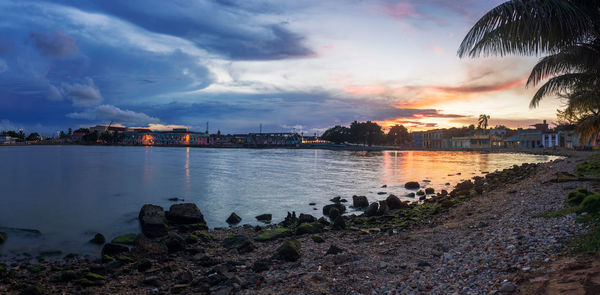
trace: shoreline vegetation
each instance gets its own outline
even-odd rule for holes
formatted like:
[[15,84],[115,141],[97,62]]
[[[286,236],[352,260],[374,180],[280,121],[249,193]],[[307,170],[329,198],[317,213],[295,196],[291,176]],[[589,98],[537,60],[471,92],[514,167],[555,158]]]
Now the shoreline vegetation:
[[[585,291],[600,289],[600,276],[589,267],[600,264],[596,252],[600,246],[597,216],[600,209],[600,196],[592,193],[599,190],[596,179],[600,174],[600,160],[595,153],[569,151],[567,158],[539,164],[524,164],[460,182],[452,191],[427,191],[416,182],[409,182],[405,185],[423,198],[419,203],[403,202],[391,194],[383,201],[369,203],[365,197],[336,198],[322,208],[324,217],[318,219],[311,215],[290,213],[280,224],[270,224],[270,213],[256,217],[266,225],[208,229],[200,208],[191,203],[176,203],[168,209],[149,204],[141,208],[139,217],[141,232],[115,237],[91,236],[92,242],[102,245],[102,251],[94,258],[62,253],[58,250],[42,253],[37,257],[0,266],[0,294],[52,294],[61,292],[99,294],[111,293],[134,294],[160,293],[165,294],[254,294],[277,293],[302,294],[426,293],[435,294],[505,294],[517,292],[528,294],[544,293],[552,288]],[[557,278],[567,275],[584,277],[579,284],[577,280],[566,284]],[[348,206],[362,208],[363,214],[342,215]],[[240,223],[239,217],[233,212],[227,222]]]

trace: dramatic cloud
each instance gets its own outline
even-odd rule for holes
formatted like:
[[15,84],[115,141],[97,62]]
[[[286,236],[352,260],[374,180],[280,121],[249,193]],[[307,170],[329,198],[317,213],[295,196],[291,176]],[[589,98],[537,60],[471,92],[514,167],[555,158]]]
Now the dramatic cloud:
[[[57,1],[85,10],[95,11],[112,15],[141,27],[149,31],[178,37],[192,42],[200,48],[217,53],[233,60],[273,60],[313,56],[314,52],[303,44],[305,38],[301,35],[290,30],[283,21],[266,21],[275,18],[270,15],[269,9],[260,9],[260,3],[252,8],[244,4],[236,5],[229,1],[209,2],[146,0],[86,2],[75,0]],[[262,6],[262,8],[267,8],[273,4]]]
[[36,48],[45,55],[57,57],[65,57],[77,52],[77,47],[75,39],[70,36],[59,30],[56,30],[51,32],[31,32],[30,37],[34,42]]
[[[94,83],[92,79],[88,77],[85,80],[85,84],[75,83],[71,84],[63,83],[61,87],[61,91],[64,96],[72,100],[74,106],[90,106],[98,104],[102,101],[102,96],[100,92]],[[55,91],[54,90],[51,86],[51,91]]]
[[154,123],[158,123],[160,119],[152,117],[145,114],[128,110],[124,110],[112,105],[101,105],[82,112],[76,112],[67,114],[67,117],[75,119],[83,119],[91,121],[112,122],[127,125],[142,125]]

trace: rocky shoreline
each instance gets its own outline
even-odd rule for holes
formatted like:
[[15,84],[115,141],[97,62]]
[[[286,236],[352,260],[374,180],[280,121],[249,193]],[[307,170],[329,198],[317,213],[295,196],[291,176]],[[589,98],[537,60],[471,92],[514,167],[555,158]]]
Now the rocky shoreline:
[[[167,211],[157,205],[145,205],[138,216],[142,230],[141,234],[120,237],[106,244],[100,236],[94,237],[95,242],[104,244],[101,257],[91,259],[68,255],[62,260],[32,264],[27,262],[0,266],[0,294],[105,294],[279,294],[283,293],[298,294],[484,294],[517,292],[519,283],[529,274],[542,271],[559,258],[565,241],[585,230],[572,215],[556,218],[537,218],[533,216],[563,208],[567,192],[582,187],[594,190],[595,182],[573,179],[563,180],[589,153],[574,153],[572,157],[542,164],[524,164],[459,183],[453,191],[429,192],[419,203],[404,202],[392,195],[385,200],[369,204],[365,197],[355,196],[347,204],[339,197],[323,208],[324,218],[317,219],[311,215],[290,213],[282,223],[275,225],[234,227],[226,229],[208,230],[201,212],[194,204],[175,204]],[[363,214],[342,215],[349,203],[364,210]],[[237,220],[233,214],[230,218],[233,223]]]

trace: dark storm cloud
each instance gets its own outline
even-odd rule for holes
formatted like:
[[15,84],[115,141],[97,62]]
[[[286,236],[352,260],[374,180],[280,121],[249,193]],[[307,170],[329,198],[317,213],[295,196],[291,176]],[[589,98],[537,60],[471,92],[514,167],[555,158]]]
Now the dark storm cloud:
[[34,42],[36,48],[45,55],[57,57],[65,57],[69,55],[73,54],[77,51],[77,47],[76,43],[75,38],[72,37],[59,30],[48,32],[31,32],[29,36]]
[[226,57],[234,60],[272,60],[313,56],[314,52],[303,44],[304,36],[289,30],[286,26],[284,21],[257,21],[255,15],[261,13],[269,12],[271,8],[266,4],[259,3],[255,6],[236,4],[229,2],[140,0],[118,1],[101,1],[61,0],[62,3],[88,11],[94,11],[109,14],[153,32],[179,37],[190,41],[200,48]]

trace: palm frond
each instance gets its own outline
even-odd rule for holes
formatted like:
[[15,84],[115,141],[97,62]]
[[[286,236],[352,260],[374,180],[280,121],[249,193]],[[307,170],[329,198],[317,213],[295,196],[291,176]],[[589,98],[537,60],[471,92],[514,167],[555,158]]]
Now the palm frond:
[[530,103],[530,108],[534,108],[538,106],[542,98],[548,95],[555,94],[562,92],[567,92],[577,86],[582,87],[582,85],[586,85],[591,88],[595,88],[594,86],[598,84],[599,76],[587,73],[569,73],[558,76],[552,78],[548,80],[545,84],[541,86],[535,94]]
[[496,54],[502,56],[509,54],[523,54],[528,55],[546,52],[556,52],[558,48],[573,45],[590,35],[593,27],[593,23],[589,15],[571,1],[563,0],[511,0],[499,5],[487,13],[472,27],[463,40],[458,50],[459,57],[470,56],[470,57],[485,56]]
[[579,44],[563,49],[558,53],[542,58],[534,67],[531,72],[526,85],[528,86],[532,85],[535,86],[542,80],[555,75],[571,72],[596,72],[600,70],[600,50],[596,47],[589,44]]

